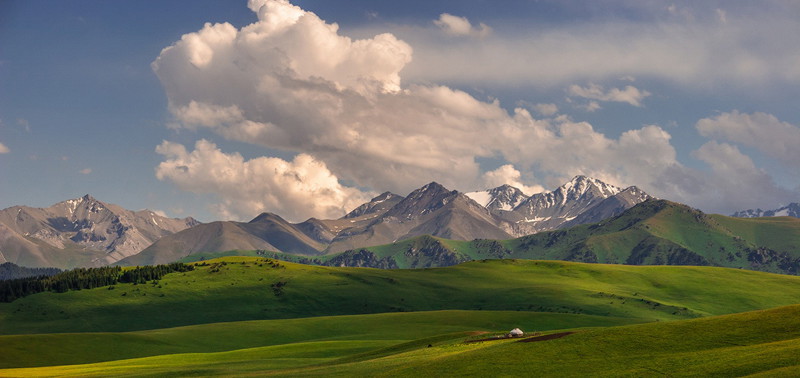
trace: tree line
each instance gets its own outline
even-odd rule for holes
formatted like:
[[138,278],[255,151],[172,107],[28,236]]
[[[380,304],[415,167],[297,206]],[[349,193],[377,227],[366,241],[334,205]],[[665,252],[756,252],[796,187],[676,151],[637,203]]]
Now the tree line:
[[72,290],[88,289],[112,285],[119,283],[145,283],[149,281],[161,279],[164,275],[174,272],[184,272],[194,270],[194,266],[181,263],[171,263],[161,265],[137,267],[124,270],[120,267],[80,268],[62,272],[51,276],[42,276],[22,278],[0,281],[0,302],[11,302],[19,298],[38,293],[48,291],[60,293]]
[[32,268],[20,266],[10,262],[7,262],[0,264],[0,280],[6,280],[31,277],[50,276],[60,273],[63,270],[56,268]]

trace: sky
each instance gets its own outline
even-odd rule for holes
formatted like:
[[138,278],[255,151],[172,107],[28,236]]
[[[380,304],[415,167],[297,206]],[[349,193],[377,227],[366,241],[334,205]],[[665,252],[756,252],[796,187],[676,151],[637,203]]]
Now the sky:
[[134,210],[147,208],[171,217],[192,216],[202,221],[251,219],[262,212],[274,212],[296,223],[310,217],[337,218],[385,190],[403,195],[433,180],[462,193],[510,184],[530,194],[555,188],[577,175],[591,176],[621,187],[635,185],[652,195],[723,215],[750,208],[772,209],[800,200],[800,38],[800,3],[793,1],[481,1],[251,0],[157,0],[117,1],[87,0],[0,0],[0,208],[21,205],[44,207],[86,194]]

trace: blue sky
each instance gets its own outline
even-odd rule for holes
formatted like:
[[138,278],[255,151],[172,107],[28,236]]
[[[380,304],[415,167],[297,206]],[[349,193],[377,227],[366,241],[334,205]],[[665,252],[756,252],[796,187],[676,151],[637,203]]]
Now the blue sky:
[[531,192],[554,188],[578,173],[593,176],[620,186],[637,185],[653,195],[685,203],[709,212],[727,213],[751,207],[773,208],[800,199],[800,108],[800,40],[800,6],[794,1],[735,2],[589,1],[431,1],[388,2],[360,1],[113,1],[0,1],[0,208],[21,204],[41,207],[89,193],[99,199],[133,209],[151,208],[175,217],[246,220],[266,210],[299,222],[308,217],[336,217],[386,189],[403,195],[432,180],[465,192],[510,183]]

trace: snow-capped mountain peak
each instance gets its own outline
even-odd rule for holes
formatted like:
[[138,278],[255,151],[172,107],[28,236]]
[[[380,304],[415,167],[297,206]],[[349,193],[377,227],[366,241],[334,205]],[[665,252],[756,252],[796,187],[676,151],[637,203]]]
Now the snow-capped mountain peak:
[[622,191],[621,188],[608,184],[600,180],[581,175],[577,175],[571,180],[555,190],[554,192],[561,194],[562,204],[568,199],[572,200],[577,199],[583,196],[594,189],[595,193],[592,194],[605,198],[615,195]]
[[479,204],[490,210],[494,210],[511,211],[517,207],[521,203],[528,198],[521,190],[508,184],[505,184],[495,188],[483,191],[466,193],[467,196]]
[[750,209],[737,212],[731,215],[734,217],[750,218],[761,217],[786,216],[796,217],[800,218],[800,203],[790,203],[789,205],[781,207],[777,209],[770,210],[754,209]]
[[581,224],[600,220],[615,215],[636,204],[652,198],[641,190],[635,187],[624,189],[587,176],[580,175],[554,190],[535,194],[520,203],[506,218],[516,223],[514,235],[523,235],[541,231],[556,229],[569,224]]

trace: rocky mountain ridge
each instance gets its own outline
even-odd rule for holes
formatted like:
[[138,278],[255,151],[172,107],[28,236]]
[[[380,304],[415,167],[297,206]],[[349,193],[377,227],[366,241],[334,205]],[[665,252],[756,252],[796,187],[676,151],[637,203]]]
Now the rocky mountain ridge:
[[601,220],[615,215],[652,197],[635,187],[622,189],[585,176],[578,176],[552,191],[527,196],[519,189],[507,184],[482,192],[462,193],[432,182],[410,193],[405,197],[388,192],[383,193],[338,219],[325,220],[312,218],[300,223],[290,223],[276,214],[264,213],[248,222],[221,221],[202,224],[191,218],[175,219],[162,217],[149,210],[133,211],[86,196],[61,202],[45,209],[17,206],[0,211],[0,262],[9,261],[23,266],[68,268],[114,264],[135,265],[167,263],[192,254],[233,250],[266,250],[310,256],[330,254],[357,248],[381,245],[425,235],[457,240],[490,239],[502,240]]
[[619,214],[625,210],[652,197],[635,187],[623,189],[583,176],[577,177],[553,191],[526,196],[519,189],[505,185],[482,192],[464,193],[450,190],[434,181],[410,193],[405,197],[387,192],[358,207],[340,219],[322,220],[312,218],[302,223],[292,224],[273,214],[263,213],[249,222],[212,222],[162,238],[140,253],[120,261],[122,265],[160,264],[176,260],[192,254],[238,249],[245,250],[257,249],[311,256],[330,254],[358,248],[381,245],[424,235],[457,240],[490,239],[509,239],[534,233],[598,221]]
[[755,209],[751,209],[739,211],[731,215],[732,217],[751,218],[764,217],[787,216],[800,218],[800,203],[790,203],[789,205],[781,207],[777,209],[769,210]]
[[488,209],[499,218],[512,224],[510,234],[517,237],[576,225],[594,222],[617,215],[636,204],[654,198],[635,186],[623,189],[586,176],[577,176],[554,191],[547,191],[528,196],[524,195],[519,189],[506,185],[483,192],[467,193],[468,196],[486,201]]
[[10,261],[19,265],[35,267],[52,266],[66,268],[81,266],[96,266],[107,265],[140,252],[160,238],[199,224],[196,220],[190,217],[181,219],[163,217],[149,210],[131,211],[116,205],[100,201],[87,194],[82,197],[59,202],[47,208],[36,208],[25,206],[16,206],[0,210],[0,262]]
[[385,268],[424,268],[448,266],[473,260],[506,259],[562,260],[595,263],[637,265],[676,265],[717,266],[795,275],[800,274],[800,252],[796,247],[800,241],[800,219],[790,217],[778,218],[744,219],[704,213],[684,205],[664,200],[648,200],[604,221],[564,229],[542,232],[518,238],[502,240],[480,239],[469,241],[458,241],[424,235],[385,245],[353,249],[340,253],[314,257],[284,254],[261,251],[263,256],[314,265]]

